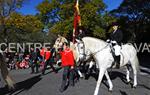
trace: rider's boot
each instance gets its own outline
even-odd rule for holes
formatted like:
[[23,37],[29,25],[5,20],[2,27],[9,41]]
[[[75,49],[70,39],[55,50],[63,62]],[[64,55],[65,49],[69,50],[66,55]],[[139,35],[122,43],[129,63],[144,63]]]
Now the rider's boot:
[[119,69],[120,67],[120,55],[118,56],[116,56],[116,68]]

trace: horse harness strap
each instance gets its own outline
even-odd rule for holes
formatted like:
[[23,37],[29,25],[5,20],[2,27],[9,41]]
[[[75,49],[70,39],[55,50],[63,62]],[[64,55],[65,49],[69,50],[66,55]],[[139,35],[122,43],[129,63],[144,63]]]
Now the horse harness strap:
[[100,52],[106,48],[109,44],[106,45],[106,46],[99,50],[91,54],[93,55],[93,56],[99,52]]
[[85,46],[83,41],[81,39],[82,44],[83,42],[84,48],[84,54],[80,53],[81,54],[85,56],[93,56],[97,54],[97,53],[102,51],[103,50],[108,46],[109,46],[109,43],[104,47],[101,49],[95,52],[88,55],[85,54]]

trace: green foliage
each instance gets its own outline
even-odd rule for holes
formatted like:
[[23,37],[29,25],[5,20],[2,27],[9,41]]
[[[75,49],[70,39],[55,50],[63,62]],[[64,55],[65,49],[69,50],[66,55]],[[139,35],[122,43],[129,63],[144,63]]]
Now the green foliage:
[[17,28],[23,30],[21,31],[30,32],[36,32],[41,31],[41,30],[43,27],[43,25],[40,20],[37,20],[39,19],[35,16],[30,15],[24,16],[23,16],[20,14],[16,13],[12,13],[10,16],[10,17],[6,22],[6,26],[15,26]]
[[94,31],[93,34],[97,37],[105,37],[105,30],[104,29],[99,27],[100,26],[96,26]]
[[5,22],[6,33],[2,32],[1,31],[1,35],[0,39],[2,43],[6,37],[7,38],[7,42],[52,42],[52,39],[56,38],[53,35],[55,34],[47,35],[47,34],[42,32],[44,26],[42,22],[38,19],[38,17],[32,15],[28,15],[24,16],[20,14],[16,13],[12,13],[10,16]]
[[59,5],[58,1],[56,0],[49,0],[51,1],[47,0],[44,0],[42,3],[37,6],[37,10],[39,10],[39,12],[40,12],[38,16],[44,24],[48,24],[49,20],[51,20],[51,22],[57,22],[55,20],[59,19],[59,18],[57,14],[58,9]]
[[[48,34],[43,32],[42,33],[44,25],[41,21],[41,19],[39,20],[40,17],[39,16],[27,15],[25,16],[21,14],[15,12],[16,9],[22,7],[22,5],[23,3],[29,1],[27,0],[0,0],[0,42],[7,42],[5,43],[14,42],[53,42],[53,40],[55,37],[55,35],[51,33]],[[54,2],[57,0],[51,0]],[[46,7],[48,10],[49,4],[48,7]],[[51,4],[50,6],[52,6]],[[54,4],[53,6],[55,6]],[[45,8],[45,6],[43,7]]]
[[[50,22],[50,32],[55,32],[53,33],[61,34],[65,36],[70,37],[72,36],[73,26],[74,12],[74,8],[75,0],[55,0],[49,1],[51,0],[46,0],[37,6],[37,8],[40,14],[38,15],[43,22],[44,24],[48,22],[49,24]],[[84,26],[87,31],[86,35],[95,36],[101,38],[105,38],[105,30],[109,23],[110,24],[116,18],[109,16],[107,12],[105,12],[106,5],[104,4],[102,0],[79,0],[79,6],[81,18],[81,22],[82,26]],[[43,7],[47,6],[46,7],[46,8]],[[53,19],[55,20],[50,20]],[[109,22],[106,22],[107,21]]]

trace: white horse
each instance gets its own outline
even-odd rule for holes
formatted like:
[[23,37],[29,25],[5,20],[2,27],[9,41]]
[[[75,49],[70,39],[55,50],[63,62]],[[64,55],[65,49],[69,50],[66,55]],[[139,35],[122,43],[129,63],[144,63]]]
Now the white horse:
[[[89,54],[93,56],[99,68],[99,74],[97,84],[95,90],[94,95],[98,95],[99,88],[103,77],[105,73],[105,75],[109,84],[109,90],[111,90],[113,89],[113,85],[108,74],[107,69],[111,67],[113,65],[114,59],[111,52],[111,48],[110,48],[108,43],[107,43],[102,40],[95,38],[89,37],[86,37],[82,38],[82,41],[78,41],[78,49],[80,53],[79,54],[80,57],[78,58],[82,58],[83,56],[84,55],[89,56]],[[130,83],[129,72],[130,74],[128,66],[131,65],[132,69],[133,69],[134,79],[133,87],[136,87],[137,85],[137,73],[139,65],[138,59],[137,57],[137,53],[133,45],[129,44],[126,44],[122,46],[121,54],[120,67],[126,66],[127,68],[127,73],[126,78],[128,83],[129,81]]]
[[15,87],[14,86],[14,82],[10,76],[8,71],[7,67],[4,56],[1,50],[0,55],[0,64],[1,74],[7,85],[8,85],[9,89],[14,89]]
[[[77,40],[77,43],[75,44],[74,45],[71,41],[70,46],[71,48],[74,52],[74,54],[76,62],[78,62],[80,60],[86,60],[92,55],[94,57],[97,64],[95,65],[98,65],[100,73],[99,72],[99,77],[95,91],[95,94],[93,95],[97,95],[98,93],[99,88],[103,75],[105,74],[106,77],[109,84],[109,90],[112,91],[113,87],[113,85],[108,74],[107,69],[111,67],[114,61],[114,59],[111,53],[111,48],[110,50],[109,44],[99,39],[94,38],[90,37],[85,37],[81,40],[84,40],[82,41]],[[126,66],[127,73],[126,78],[128,83],[129,81],[130,83],[129,72],[130,74],[128,66],[131,65],[133,69],[134,77],[134,83],[133,87],[136,87],[137,83],[137,78],[136,78],[138,66],[138,61],[135,48],[131,45],[127,44],[122,46],[122,52],[120,66]],[[62,43],[64,42],[68,42],[65,37],[59,36],[56,40],[54,45],[56,46],[55,48],[57,49],[62,47]],[[93,63],[91,60],[90,65],[94,65],[93,64]],[[90,68],[92,66],[89,66],[89,67]],[[80,73],[79,71],[78,73]]]

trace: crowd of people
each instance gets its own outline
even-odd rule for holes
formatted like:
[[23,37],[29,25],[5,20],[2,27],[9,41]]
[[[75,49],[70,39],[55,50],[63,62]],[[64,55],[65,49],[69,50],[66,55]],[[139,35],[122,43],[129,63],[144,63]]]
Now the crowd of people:
[[[4,53],[5,57],[5,61],[7,64],[8,69],[11,70],[23,69],[27,69],[31,67],[31,73],[39,73],[40,69],[42,72],[43,75],[45,71],[48,64],[50,65],[53,70],[53,71],[57,72],[53,66],[54,64],[55,66],[56,58],[55,59],[53,55],[52,57],[52,53],[54,53],[54,50],[52,49],[43,48],[34,50],[34,48],[31,48],[29,53],[24,53],[22,52],[18,53],[14,53],[7,49],[6,49]],[[51,65],[50,63],[51,61]]]
[[29,54],[19,53],[13,53],[9,50],[7,49],[4,53],[5,57],[5,61],[7,64],[7,66],[9,70],[18,69],[22,69],[29,68]]

